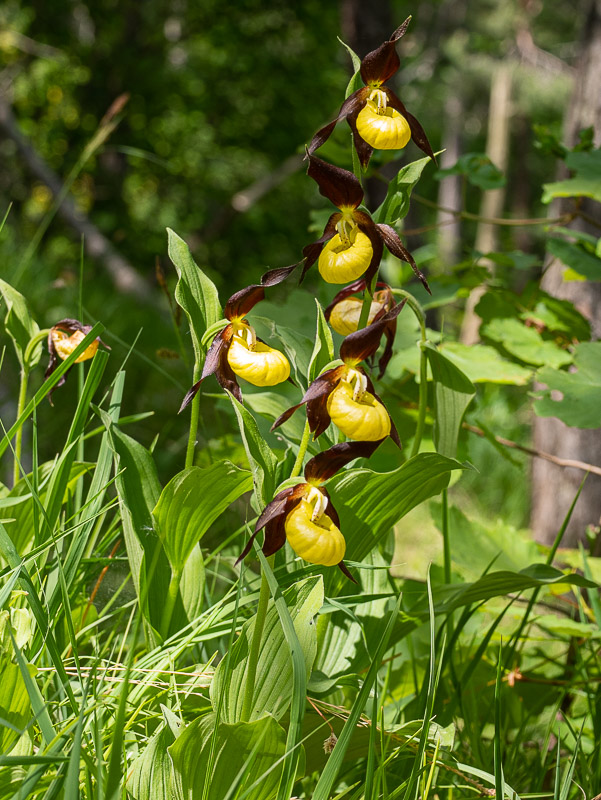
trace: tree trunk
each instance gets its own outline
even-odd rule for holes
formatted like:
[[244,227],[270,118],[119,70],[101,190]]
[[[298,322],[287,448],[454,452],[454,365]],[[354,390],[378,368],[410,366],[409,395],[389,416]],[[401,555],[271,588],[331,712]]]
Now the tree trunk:
[[[499,170],[504,173],[507,171],[509,147],[509,125],[511,110],[512,65],[507,61],[501,63],[493,75],[491,84],[486,154]],[[475,307],[487,289],[483,286],[479,286],[470,293],[466,305],[460,336],[461,342],[467,345],[475,344],[479,339],[479,328],[481,321],[475,312]],[[484,191],[481,202],[480,216],[486,218],[496,218],[501,216],[505,198],[505,188]],[[497,245],[497,225],[480,222],[477,229],[475,249],[483,253],[495,251]],[[492,262],[488,262],[489,268],[493,268]]]
[[[589,13],[585,23],[575,86],[565,125],[565,138],[568,145],[573,146],[577,140],[578,130],[594,125],[597,148],[601,145],[601,38],[601,0],[592,0]],[[552,542],[582,480],[582,472],[562,468],[535,458],[532,473],[532,507],[531,524],[535,537],[540,541],[548,544]],[[536,418],[534,428],[534,447],[567,458],[577,458],[593,464],[601,464],[601,431],[570,428],[555,418]],[[601,339],[601,282],[562,282],[562,264],[553,263],[547,271],[542,282],[542,287],[551,294],[570,301],[590,320],[594,339]],[[587,526],[598,528],[601,515],[601,478],[589,474],[563,540],[564,546],[573,546],[586,539]],[[578,218],[570,227],[599,235],[599,229]],[[599,218],[599,205],[585,199],[582,205],[584,211],[594,218]],[[561,201],[552,213],[560,213],[569,207],[570,201]]]

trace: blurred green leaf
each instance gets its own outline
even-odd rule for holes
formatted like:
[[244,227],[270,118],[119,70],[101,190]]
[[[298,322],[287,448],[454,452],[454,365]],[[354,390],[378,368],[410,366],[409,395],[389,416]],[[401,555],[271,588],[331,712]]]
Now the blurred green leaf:
[[193,259],[187,244],[171,229],[167,227],[169,256],[176,269],[179,278],[175,291],[175,299],[188,317],[196,361],[198,364],[202,359],[205,352],[202,343],[202,338],[206,330],[220,320],[222,316],[222,311],[217,290],[214,284],[196,264]]
[[[535,393],[534,410],[537,415],[543,417],[555,416],[567,425],[580,428],[598,428],[601,424],[601,342],[584,342],[575,347],[573,360],[576,371],[571,372],[545,367],[537,373],[537,381],[547,385],[548,389]],[[554,393],[561,393],[561,398],[555,399]]]
[[601,148],[588,152],[570,152],[566,158],[566,165],[571,169],[575,170],[575,177],[566,180],[544,184],[543,189],[542,202],[548,203],[556,197],[588,197],[601,202]]
[[478,344],[469,346],[458,343],[448,342],[441,349],[445,356],[463,371],[466,376],[474,383],[486,382],[502,384],[525,385],[532,379],[533,371],[503,358],[494,347]]
[[448,168],[438,170],[435,174],[435,178],[443,178],[449,175],[458,175],[465,176],[469,183],[483,190],[488,190],[502,188],[506,182],[505,177],[501,171],[496,167],[488,156],[482,153],[468,153],[461,156],[453,166]]
[[178,572],[182,570],[192,550],[213,523],[225,510],[229,505],[246,492],[252,490],[252,477],[250,473],[237,467],[229,461],[219,461],[206,468],[190,467],[177,474],[162,491],[158,501],[152,512],[161,541],[173,570]]
[[[289,649],[275,604],[270,600],[263,631],[254,687],[254,691],[249,718],[255,720],[267,713],[279,720],[288,710],[292,697],[292,674],[293,668]],[[225,722],[234,723],[240,721],[247,678],[248,654],[255,624],[254,617],[245,623],[230,653],[229,665],[223,660],[217,667],[210,688],[210,694],[213,706],[217,707],[219,696],[223,691],[222,718]],[[323,604],[324,596],[322,576],[314,576],[294,584],[283,592],[305,659],[306,673],[308,678],[315,659],[317,645],[314,618]]]
[[[6,314],[4,318],[4,324],[6,331],[13,342],[19,363],[23,368],[26,348],[30,341],[39,331],[39,327],[31,315],[24,296],[7,283],[0,279],[0,291],[6,310]],[[35,348],[29,360],[28,366],[32,367],[39,362],[42,352],[42,343],[40,342]]]
[[452,362],[431,345],[427,343],[426,351],[435,385],[435,416],[434,439],[436,450],[441,454],[451,458],[456,456],[458,438],[462,420],[466,410],[475,395],[475,387],[463,372]]
[[[270,715],[251,722],[241,722],[230,724],[223,722],[218,723],[215,756],[210,775],[207,770],[210,762],[211,741],[216,723],[215,714],[209,714],[195,720],[182,731],[177,739],[168,749],[174,768],[177,796],[183,800],[202,800],[203,796],[214,800],[223,800],[246,791],[245,800],[274,800],[282,771],[282,765],[275,766],[286,751],[286,735],[284,730]],[[208,786],[209,794],[204,794]],[[228,794],[232,788],[234,794]]]
[[[560,239],[547,239],[547,250],[564,264],[580,276],[590,281],[601,281],[601,258],[589,252],[583,246]],[[564,272],[564,280],[566,276]]]
[[571,353],[557,346],[554,342],[546,340],[532,327],[527,326],[517,319],[513,318],[495,318],[480,328],[482,335],[496,342],[512,355],[529,364],[537,366],[546,364],[552,367],[558,367],[569,363],[573,360]]

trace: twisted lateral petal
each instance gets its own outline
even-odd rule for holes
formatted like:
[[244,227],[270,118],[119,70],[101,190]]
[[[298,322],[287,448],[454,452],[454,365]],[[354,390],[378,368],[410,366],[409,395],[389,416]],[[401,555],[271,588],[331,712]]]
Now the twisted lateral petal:
[[373,255],[373,248],[369,237],[357,228],[350,235],[350,244],[345,244],[338,233],[324,245],[319,257],[318,268],[321,275],[327,283],[340,284],[352,281],[363,275],[370,265]]
[[309,165],[307,173],[318,185],[320,194],[328,199],[336,206],[341,209],[345,207],[351,209],[360,205],[364,195],[363,189],[357,177],[350,171],[337,167],[309,154]]
[[327,410],[333,423],[346,435],[353,440],[362,441],[378,441],[389,435],[391,431],[391,421],[388,413],[384,406],[369,392],[365,392],[358,400],[354,398],[353,387],[346,381],[341,381],[328,398]]
[[234,336],[227,354],[227,361],[232,370],[239,376],[256,386],[272,386],[287,380],[290,375],[290,365],[285,355],[258,340],[251,348],[247,341],[239,336]]
[[339,564],[343,559],[346,548],[345,539],[338,528],[327,514],[322,514],[318,520],[312,522],[313,505],[304,498],[287,517],[285,523],[286,538],[296,554],[308,562],[325,566],[333,566]]
[[403,149],[411,139],[411,129],[406,119],[396,109],[389,107],[382,109],[378,109],[373,101],[368,101],[357,117],[356,122],[357,130],[362,139],[375,149]]
[[[357,330],[364,301],[362,299],[354,297],[349,297],[336,303],[329,314],[329,323],[334,330],[344,336],[351,334]],[[371,324],[377,314],[385,308],[384,304],[376,299],[371,302],[367,325]]]

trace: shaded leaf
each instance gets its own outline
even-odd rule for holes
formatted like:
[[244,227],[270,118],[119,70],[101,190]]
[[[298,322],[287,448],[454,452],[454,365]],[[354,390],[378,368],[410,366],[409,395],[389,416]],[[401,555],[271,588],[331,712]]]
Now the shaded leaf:
[[324,315],[321,305],[317,299],[315,299],[317,310],[317,318],[315,339],[315,343],[309,366],[309,383],[315,379],[326,365],[334,359],[334,348],[332,334]]
[[573,356],[567,351],[557,346],[554,342],[546,340],[533,328],[525,325],[516,318],[496,318],[481,327],[481,334],[486,337],[495,341],[512,355],[529,364],[537,366],[542,365],[548,365],[552,367],[558,367],[571,362]]
[[537,372],[537,380],[549,388],[535,394],[534,410],[537,415],[543,417],[555,416],[567,425],[579,428],[598,428],[601,424],[601,342],[584,342],[575,347],[573,360],[576,371],[570,372],[545,367]]
[[275,474],[277,466],[277,458],[261,434],[254,418],[248,409],[243,406],[232,394],[228,392],[231,401],[235,412],[253,479],[254,488],[258,505],[264,507],[271,499],[275,489]]
[[[547,250],[564,264],[580,276],[590,281],[601,281],[601,258],[587,250],[585,246],[567,241],[563,239],[547,239]],[[567,273],[564,273],[564,280],[568,278]]]
[[431,345],[427,343],[426,350],[435,385],[435,416],[434,439],[436,450],[443,455],[454,458],[456,454],[459,431],[466,409],[475,395],[475,387],[463,372],[452,362]]

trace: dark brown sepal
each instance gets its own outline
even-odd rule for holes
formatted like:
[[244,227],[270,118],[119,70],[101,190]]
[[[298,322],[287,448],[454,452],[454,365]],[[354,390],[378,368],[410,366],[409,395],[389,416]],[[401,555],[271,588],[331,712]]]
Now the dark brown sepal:
[[178,413],[182,411],[187,407],[199,390],[202,382],[213,373],[222,387],[232,393],[238,401],[242,402],[241,391],[237,383],[236,377],[227,360],[227,355],[233,336],[233,326],[230,324],[217,334],[208,350],[200,380],[190,388],[183,400]]
[[358,585],[357,581],[352,575],[344,563],[344,561],[340,561],[342,562],[339,562],[338,566],[345,576],[349,579],[354,583]]
[[224,311],[224,316],[230,320],[243,317],[252,310],[253,307],[265,297],[265,288],[277,285],[287,279],[294,270],[298,267],[300,262],[287,267],[270,270],[262,275],[260,284],[251,285],[237,292],[228,299]]
[[387,325],[384,331],[384,336],[386,340],[383,353],[378,361],[378,365],[379,371],[378,378],[382,378],[385,372],[387,366],[393,354],[393,347],[397,326],[396,319]]
[[333,238],[336,233],[336,225],[341,217],[341,213],[337,212],[330,216],[320,239],[308,245],[303,249],[304,263],[301,275],[300,282],[302,282],[308,270],[317,260],[326,242]]
[[265,508],[259,517],[255,525],[255,532],[258,532],[276,517],[285,513],[287,514],[293,509],[288,507],[291,500],[301,499],[309,486],[305,483],[301,483],[288,487],[277,494],[269,504]]
[[324,482],[349,463],[358,458],[370,458],[383,440],[377,441],[349,441],[337,444],[325,451],[318,454],[308,461],[304,470],[306,480],[312,482]]
[[419,269],[413,257],[407,249],[403,245],[398,234],[390,225],[384,224],[378,224],[377,227],[388,250],[396,257],[408,263],[427,291],[431,293],[426,277]]
[[316,181],[321,195],[328,199],[339,208],[346,207],[357,208],[363,200],[364,193],[359,181],[352,172],[332,165],[312,155],[309,155],[309,166],[307,174]]
[[364,278],[368,285],[372,282],[379,268],[383,252],[383,239],[378,227],[367,213],[362,211],[355,211],[353,217],[359,228],[370,240],[372,247],[372,257],[369,266],[364,274]]
[[374,355],[380,344],[381,337],[389,324],[394,321],[406,303],[405,299],[392,308],[376,321],[374,321],[368,326],[347,336],[342,343],[340,349],[340,358],[345,362],[349,361],[357,363]]
[[[334,389],[340,380],[345,369],[343,365],[326,371],[310,384],[301,401],[297,404],[286,410],[273,424],[271,430],[273,431],[285,422],[292,416],[294,412],[304,404],[313,404],[325,397],[327,403],[327,398]],[[311,427],[312,422],[308,415],[310,429],[315,433],[314,429]],[[329,424],[329,416],[327,416],[328,422],[321,432],[327,428]],[[319,423],[320,417],[313,422]]]
[[400,60],[396,51],[395,46],[397,42],[405,33],[412,18],[408,17],[395,31],[388,41],[384,42],[381,46],[367,54],[363,59],[361,63],[361,76],[365,84],[372,83],[384,83],[395,74],[400,65]]
[[388,103],[393,108],[405,117],[409,125],[411,132],[411,136],[415,144],[436,163],[436,159],[428,138],[423,128],[417,119],[409,113],[404,105],[395,93],[387,87],[385,87]]
[[336,118],[323,127],[315,133],[307,149],[309,155],[311,155],[327,141],[334,130],[337,123],[351,115],[355,118],[364,106],[368,95],[368,88],[362,87],[352,94],[345,100],[340,109]]
[[272,555],[285,544],[285,520],[287,516],[300,502],[309,487],[305,482],[285,489],[277,494],[274,498],[265,508],[257,521],[254,531],[240,556],[235,563],[240,563],[248,554],[257,535],[261,530],[265,528],[265,538],[262,550],[266,556]]
[[366,282],[364,278],[360,278],[342,289],[336,294],[331,302],[324,311],[324,316],[329,323],[330,316],[334,308],[337,304],[353,295],[365,290]]

